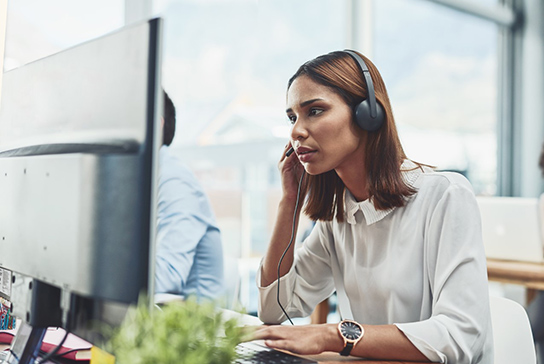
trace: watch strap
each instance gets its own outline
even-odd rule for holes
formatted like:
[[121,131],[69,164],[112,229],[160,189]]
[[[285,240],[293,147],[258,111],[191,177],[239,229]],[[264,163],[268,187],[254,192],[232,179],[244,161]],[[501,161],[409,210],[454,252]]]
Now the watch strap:
[[349,356],[354,345],[350,342],[346,342],[344,349],[340,352],[340,355],[343,356]]

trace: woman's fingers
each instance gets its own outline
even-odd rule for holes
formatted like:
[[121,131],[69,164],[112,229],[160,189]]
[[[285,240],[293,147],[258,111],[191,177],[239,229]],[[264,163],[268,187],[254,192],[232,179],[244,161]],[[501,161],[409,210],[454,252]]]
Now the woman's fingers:
[[263,326],[254,331],[253,336],[253,340],[275,339],[283,338],[281,337],[283,336],[277,334],[281,331],[277,330],[273,330],[276,328],[272,326]]
[[326,325],[313,325],[291,326],[274,325],[258,329],[254,334],[254,340],[264,340],[266,346],[276,349],[287,350],[299,354],[317,354],[323,352],[326,347],[323,335],[328,333]]
[[265,345],[268,347],[275,349],[285,350],[289,351],[293,353],[298,353],[298,352],[297,348],[292,345],[292,341],[288,340],[283,340],[279,339],[281,340],[265,340]]

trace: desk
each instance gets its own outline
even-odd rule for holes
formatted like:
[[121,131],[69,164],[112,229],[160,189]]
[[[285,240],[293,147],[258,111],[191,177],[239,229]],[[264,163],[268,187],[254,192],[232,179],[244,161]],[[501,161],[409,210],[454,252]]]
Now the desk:
[[303,356],[306,358],[318,361],[318,363],[331,364],[340,364],[344,363],[357,364],[419,364],[424,364],[420,362],[394,361],[386,361],[364,360],[351,357],[340,357],[339,353],[326,352],[318,355],[308,356]]
[[527,302],[530,302],[534,297],[536,290],[544,290],[544,263],[539,263],[503,260],[487,258],[487,266],[488,280],[504,283],[517,284],[525,286],[527,289]]
[[506,283],[519,284],[531,289],[544,290],[544,263],[538,263],[501,260],[488,258],[487,262],[488,280]]

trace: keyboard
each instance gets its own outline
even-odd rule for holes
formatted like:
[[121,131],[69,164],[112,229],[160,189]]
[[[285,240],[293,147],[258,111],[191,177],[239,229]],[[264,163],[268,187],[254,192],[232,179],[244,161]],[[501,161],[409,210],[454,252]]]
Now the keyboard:
[[318,362],[314,361],[292,355],[263,346],[256,343],[249,342],[240,344],[236,347],[237,357],[233,363],[234,364],[281,364],[285,363],[310,364],[314,364]]

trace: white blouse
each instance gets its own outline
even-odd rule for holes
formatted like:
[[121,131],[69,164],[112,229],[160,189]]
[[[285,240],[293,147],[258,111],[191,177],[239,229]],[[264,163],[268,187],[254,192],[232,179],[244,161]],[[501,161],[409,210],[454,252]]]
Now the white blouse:
[[[420,351],[431,361],[446,363],[493,363],[493,343],[490,316],[486,262],[482,240],[479,210],[470,183],[460,174],[417,169],[412,162],[404,162],[404,179],[418,191],[404,207],[387,210],[376,210],[370,201],[357,202],[347,190],[345,197],[345,222],[318,222],[310,235],[296,252],[293,267],[280,281],[280,301],[291,317],[310,315],[317,304],[337,290],[340,312],[343,318],[351,318],[363,324],[395,324]],[[265,323],[279,323],[287,320],[276,301],[277,281],[264,288],[260,286],[261,267],[257,276],[259,291],[259,318]]]

